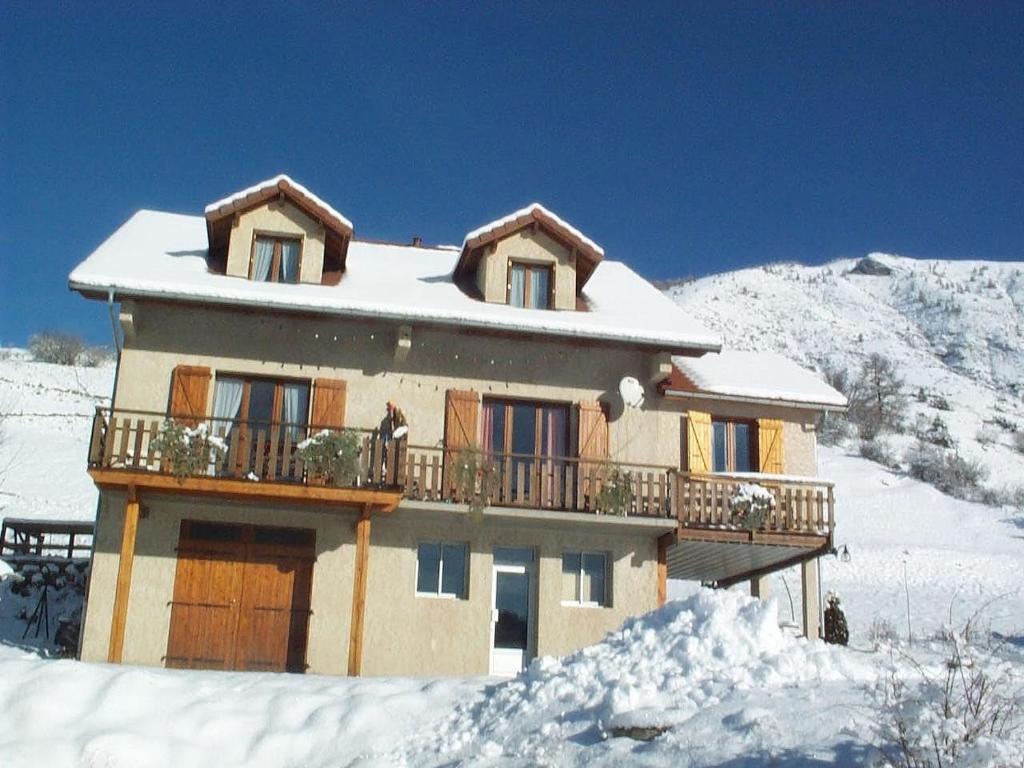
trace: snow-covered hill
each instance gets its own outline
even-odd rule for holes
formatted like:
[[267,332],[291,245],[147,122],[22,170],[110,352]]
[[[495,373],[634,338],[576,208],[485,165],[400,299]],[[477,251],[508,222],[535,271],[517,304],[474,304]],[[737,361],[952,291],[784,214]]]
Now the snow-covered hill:
[[110,363],[97,367],[65,366],[34,362],[25,350],[0,348],[0,517],[29,517],[51,519],[94,519],[98,493],[85,471],[92,416],[97,406],[109,405],[115,367]]
[[[721,334],[728,348],[778,351],[813,369],[844,368],[856,372],[865,357],[877,351],[895,361],[905,379],[910,400],[910,424],[922,413],[929,421],[938,415],[945,420],[961,454],[988,468],[988,486],[998,490],[1024,486],[1024,456],[1013,448],[1014,429],[1024,430],[1024,262],[943,261],[921,260],[876,253],[860,260],[846,259],[815,267],[783,263],[731,272],[665,287],[667,293],[694,317]],[[896,447],[905,447],[907,441],[896,439]],[[952,410],[941,409],[944,400]],[[922,389],[925,402],[917,401]]]

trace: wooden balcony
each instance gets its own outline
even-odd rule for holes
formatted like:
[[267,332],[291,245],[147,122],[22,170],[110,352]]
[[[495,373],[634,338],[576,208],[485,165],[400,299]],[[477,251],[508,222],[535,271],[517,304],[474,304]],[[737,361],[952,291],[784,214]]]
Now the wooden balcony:
[[[358,472],[342,486],[330,483],[305,466],[296,450],[301,441],[321,431],[318,425],[221,423],[214,419],[203,420],[207,434],[223,442],[224,450],[187,477],[176,477],[159,449],[159,436],[167,417],[161,413],[97,409],[89,452],[89,469],[97,483],[202,490],[225,487],[229,492],[274,499],[396,504],[403,498],[437,503],[479,503],[490,506],[678,519],[678,537],[726,542],[830,540],[834,524],[833,487],[826,482],[768,475],[688,474],[664,466],[601,462],[576,458],[494,453],[479,457],[489,479],[470,488],[455,482],[454,465],[462,455],[443,448],[411,444],[406,440],[385,442],[375,430],[356,430],[360,443]],[[730,500],[741,484],[756,483],[773,492],[773,507],[754,529],[747,526],[730,510]],[[617,509],[602,508],[608,497],[602,492],[612,480],[622,483],[627,478],[631,490]]]
[[[193,430],[200,427],[206,433],[199,439],[210,458],[186,474],[176,473],[168,453],[161,449],[161,438],[169,417],[159,412],[116,410],[97,408],[93,423],[88,460],[90,476],[102,487],[131,487],[173,492],[185,492],[252,499],[345,504],[391,510],[402,497],[397,442],[385,443],[377,431],[355,429],[360,444],[359,465],[355,475],[338,484],[305,466],[297,450],[302,441],[324,429],[320,426],[280,423],[251,423],[212,419],[174,421]],[[220,449],[209,453],[208,442],[216,442]]]

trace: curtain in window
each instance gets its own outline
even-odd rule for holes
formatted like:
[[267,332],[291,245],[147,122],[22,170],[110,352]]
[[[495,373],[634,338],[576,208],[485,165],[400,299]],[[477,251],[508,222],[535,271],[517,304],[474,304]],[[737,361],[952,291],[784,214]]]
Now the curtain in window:
[[213,432],[216,436],[223,429],[226,437],[229,433],[234,421],[238,415],[242,399],[243,389],[243,381],[239,379],[225,378],[216,380],[213,408]]
[[304,396],[307,392],[305,385],[297,384],[284,384],[282,398],[282,421],[288,424],[287,428],[294,439],[302,439],[306,417],[304,410]]
[[295,241],[283,241],[281,254],[282,276],[282,282],[295,283],[298,281],[299,259],[299,244]]
[[257,239],[255,245],[254,254],[253,279],[259,281],[268,281],[270,278],[270,272],[273,261],[274,245],[274,241],[265,239]]
[[[210,431],[214,436],[221,437],[227,443],[230,439],[231,431],[238,416],[243,394],[243,381],[238,379],[224,378],[216,381],[214,396],[213,409]],[[216,474],[216,463],[211,459],[207,474],[212,475]]]
[[525,268],[521,266],[513,266],[511,270],[510,279],[510,286],[509,305],[523,307],[524,306],[525,296]]
[[535,268],[530,271],[530,296],[531,298],[530,307],[544,309],[548,308],[549,304],[549,271],[544,268]]
[[484,402],[482,410],[482,431],[483,443],[482,447],[485,454],[492,457],[495,451],[494,427],[495,421],[495,413],[498,408],[504,408],[504,404],[498,404],[491,402]]

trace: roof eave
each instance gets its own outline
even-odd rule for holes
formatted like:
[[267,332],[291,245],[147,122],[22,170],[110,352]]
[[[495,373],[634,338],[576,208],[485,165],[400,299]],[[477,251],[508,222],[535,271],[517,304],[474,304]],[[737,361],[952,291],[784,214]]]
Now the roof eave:
[[178,302],[214,304],[220,306],[238,306],[267,308],[295,314],[322,314],[360,318],[374,318],[383,320],[445,326],[468,327],[484,331],[578,339],[647,348],[655,351],[678,355],[719,351],[721,347],[720,343],[701,340],[669,339],[652,336],[636,338],[577,329],[562,329],[525,328],[465,318],[427,318],[411,312],[405,313],[353,308],[305,307],[255,297],[250,300],[231,297],[197,295],[171,291],[152,291],[136,288],[124,288],[108,283],[99,283],[76,280],[73,274],[68,279],[68,289],[78,292],[86,298],[107,300],[111,291],[116,297]]
[[769,405],[826,412],[846,413],[848,406],[820,401],[806,400],[798,400],[790,398],[772,398],[698,391],[671,389],[665,389],[663,394],[667,397],[698,399],[727,402],[736,402],[760,405]]

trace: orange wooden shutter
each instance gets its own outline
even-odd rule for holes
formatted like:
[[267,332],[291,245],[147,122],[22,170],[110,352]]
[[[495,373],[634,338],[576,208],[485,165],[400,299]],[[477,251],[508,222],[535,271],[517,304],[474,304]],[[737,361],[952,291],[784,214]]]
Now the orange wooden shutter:
[[178,418],[191,426],[196,426],[200,420],[206,416],[207,403],[211,370],[207,367],[180,365],[173,370],[170,396],[169,415]]
[[454,451],[478,444],[478,418],[480,399],[479,393],[472,391],[448,390],[446,397],[445,443],[446,450]]
[[578,404],[578,454],[580,459],[601,462],[607,461],[609,457],[609,431],[606,410],[599,401],[583,401]]
[[314,380],[311,427],[315,429],[340,429],[344,427],[347,395],[347,383],[343,380],[320,378]]
[[782,474],[784,470],[783,441],[783,421],[774,419],[758,419],[758,450],[760,472],[772,474]]
[[687,415],[687,438],[686,442],[687,450],[687,472],[709,472],[711,468],[711,414],[690,410]]
[[478,415],[480,407],[480,395],[474,391],[449,390],[446,394],[445,448],[443,472],[444,476],[443,484],[447,493],[452,491],[450,467],[459,450],[478,445]]

